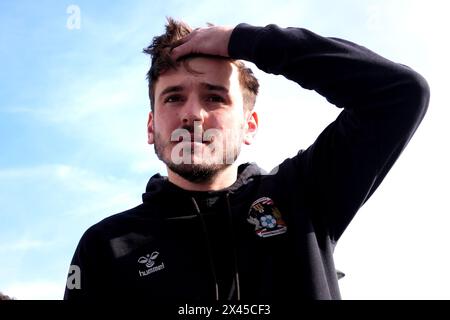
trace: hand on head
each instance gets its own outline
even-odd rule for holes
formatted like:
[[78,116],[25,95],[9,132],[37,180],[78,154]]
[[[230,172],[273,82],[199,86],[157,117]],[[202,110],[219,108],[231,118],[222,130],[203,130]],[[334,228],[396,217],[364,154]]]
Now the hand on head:
[[220,26],[209,26],[207,27],[194,29],[191,33],[186,36],[175,43],[171,52],[171,57],[175,60],[186,55],[193,54],[198,54],[213,55],[227,57],[229,56],[228,50],[228,46],[232,31],[233,31],[234,27]]

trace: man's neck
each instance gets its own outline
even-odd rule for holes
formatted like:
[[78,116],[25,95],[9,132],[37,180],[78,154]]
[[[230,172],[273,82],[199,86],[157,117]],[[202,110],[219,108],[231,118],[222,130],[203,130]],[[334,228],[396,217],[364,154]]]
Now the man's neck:
[[187,180],[168,168],[167,167],[168,176],[168,180],[172,183],[183,189],[193,191],[215,191],[223,189],[228,187],[232,185],[237,179],[237,172],[238,168],[236,164],[232,164],[224,169],[219,171],[216,176],[215,176],[209,181],[197,183],[193,182]]

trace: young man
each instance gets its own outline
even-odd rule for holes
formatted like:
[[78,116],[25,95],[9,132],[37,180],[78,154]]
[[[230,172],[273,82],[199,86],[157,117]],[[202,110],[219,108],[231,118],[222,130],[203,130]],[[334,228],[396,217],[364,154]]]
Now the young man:
[[[262,301],[302,299],[339,299],[338,277],[333,261],[333,251],[338,240],[358,210],[377,188],[416,130],[426,111],[429,99],[429,91],[426,81],[410,68],[387,60],[363,47],[341,39],[322,37],[304,29],[296,28],[282,29],[273,24],[262,28],[240,23],[235,28],[214,26],[192,30],[184,24],[169,19],[165,34],[155,38],[145,52],[152,54],[152,65],[148,73],[151,108],[148,123],[148,142],[155,145],[156,154],[167,166],[168,178],[156,174],[150,179],[141,205],[105,219],[87,230],[76,249],[65,295],[66,299],[130,298],[187,302],[219,300],[241,300]],[[280,74],[306,88],[314,90],[336,106],[343,109],[338,118],[327,127],[310,147],[285,160],[270,174],[265,174],[254,164],[235,165],[242,143],[250,144],[258,126],[258,116],[253,110],[259,84],[249,69],[236,59],[248,60],[267,73]]]

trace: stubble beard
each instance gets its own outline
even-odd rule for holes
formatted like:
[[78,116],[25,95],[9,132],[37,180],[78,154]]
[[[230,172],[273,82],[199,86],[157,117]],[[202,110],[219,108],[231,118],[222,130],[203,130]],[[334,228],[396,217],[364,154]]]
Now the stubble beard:
[[[155,133],[154,149],[157,156],[169,169],[188,181],[195,183],[202,183],[211,181],[222,171],[229,167],[236,161],[240,153],[243,139],[243,135],[241,133],[238,139],[234,140],[234,143],[231,148],[221,149],[225,150],[222,154],[221,161],[215,161],[220,163],[214,163],[210,158],[208,162],[204,160],[200,163],[184,163],[176,164],[171,158],[170,152],[172,148],[169,146],[174,145],[171,141],[164,140],[159,133]],[[165,152],[167,148],[168,152]]]

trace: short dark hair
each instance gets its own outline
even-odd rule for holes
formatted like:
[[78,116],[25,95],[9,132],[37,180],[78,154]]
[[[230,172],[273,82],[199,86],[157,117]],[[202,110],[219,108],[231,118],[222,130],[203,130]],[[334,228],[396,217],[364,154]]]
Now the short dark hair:
[[[169,17],[167,21],[165,33],[159,36],[154,37],[151,44],[147,48],[143,48],[143,52],[151,56],[151,66],[147,74],[148,85],[150,102],[152,111],[154,111],[154,106],[155,102],[154,95],[154,89],[156,81],[163,72],[169,69],[176,69],[177,65],[170,56],[170,51],[177,43],[182,38],[192,32],[192,28],[183,21],[177,21]],[[250,68],[246,67],[242,61],[229,58],[225,58],[237,67],[239,75],[239,79],[240,85],[243,91],[244,105],[248,110],[252,110],[256,101],[256,97],[258,93],[259,85],[258,81]]]

